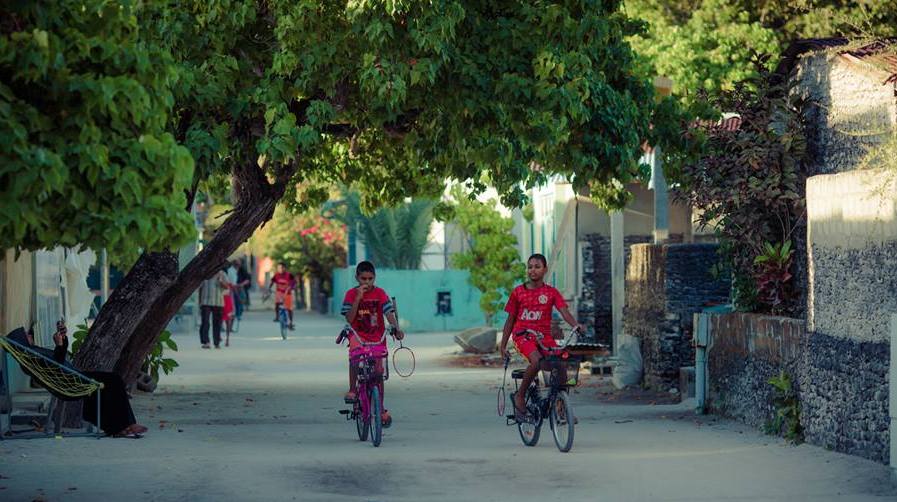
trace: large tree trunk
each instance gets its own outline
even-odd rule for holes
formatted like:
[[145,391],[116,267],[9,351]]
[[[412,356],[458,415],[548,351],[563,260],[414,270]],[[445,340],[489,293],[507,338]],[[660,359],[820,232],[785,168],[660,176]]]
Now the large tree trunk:
[[[211,276],[223,266],[228,257],[262,225],[272,217],[276,204],[285,192],[286,184],[295,167],[291,165],[280,170],[274,183],[269,183],[264,173],[252,158],[233,170],[235,205],[234,210],[218,230],[214,238],[190,262],[182,271],[178,272],[178,255],[173,252],[144,253],[117,287],[108,301],[104,304],[83,345],[75,357],[75,365],[82,370],[114,371],[122,376],[127,384],[136,379],[143,363],[165,327],[190,295],[198,288],[201,282]],[[80,422],[80,406],[69,406],[66,421],[68,427]]]
[[87,338],[75,357],[75,366],[83,370],[96,371],[111,371],[130,337],[157,299],[164,294],[175,281],[178,271],[178,259],[176,254],[168,252],[143,253],[100,310]]
[[159,335],[183,304],[198,287],[202,281],[210,277],[223,266],[229,257],[242,243],[246,241],[259,226],[271,218],[278,199],[272,196],[259,199],[247,204],[238,204],[233,213],[217,231],[215,236],[191,262],[177,275],[177,279],[153,303],[141,318],[120,354],[114,368],[128,383],[135,380],[147,355],[158,340]]

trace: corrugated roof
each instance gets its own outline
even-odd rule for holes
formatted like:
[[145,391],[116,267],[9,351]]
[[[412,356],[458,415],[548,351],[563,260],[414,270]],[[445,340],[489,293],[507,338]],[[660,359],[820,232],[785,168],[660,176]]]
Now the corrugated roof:
[[[863,46],[838,52],[840,56],[850,61],[867,63],[888,75],[883,84],[893,83],[897,84],[897,51],[886,49],[893,48],[897,43],[897,38],[889,38],[872,42]],[[845,38],[817,38],[813,39],[803,39],[794,41],[783,54],[779,66],[776,71],[779,75],[787,75],[794,66],[801,55],[807,52],[813,51],[828,50],[847,45],[851,42]]]

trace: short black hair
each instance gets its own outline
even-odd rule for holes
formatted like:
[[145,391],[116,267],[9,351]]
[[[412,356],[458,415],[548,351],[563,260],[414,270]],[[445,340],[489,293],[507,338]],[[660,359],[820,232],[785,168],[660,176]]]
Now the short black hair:
[[356,276],[360,275],[360,274],[365,272],[369,272],[376,275],[375,266],[369,261],[363,261],[357,264],[356,271]]
[[542,266],[547,268],[547,260],[545,256],[541,254],[538,253],[534,253],[536,254],[532,254],[527,260],[527,264],[530,260],[536,259],[540,261],[544,265]]

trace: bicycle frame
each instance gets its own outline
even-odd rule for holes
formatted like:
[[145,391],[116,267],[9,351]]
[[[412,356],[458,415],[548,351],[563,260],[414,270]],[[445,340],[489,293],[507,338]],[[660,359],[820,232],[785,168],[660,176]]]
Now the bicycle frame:
[[[557,347],[546,347],[542,342],[543,334],[527,328],[514,334],[518,336],[522,336],[535,341],[543,358],[540,364],[540,372],[549,374],[545,386],[547,394],[543,396],[539,394],[539,378],[534,378],[526,392],[533,393],[532,399],[537,405],[542,417],[547,416],[549,408],[561,390],[565,390],[572,386],[567,383],[565,363],[578,362],[581,358],[570,355],[565,348],[574,341],[578,332],[574,331],[568,338],[559,343]],[[515,393],[520,392],[519,381],[515,378]],[[508,418],[509,425],[515,422]]]
[[[380,409],[383,410],[383,382],[389,378],[388,357],[388,351],[385,344],[386,332],[377,342],[365,342],[351,326],[345,326],[337,339],[337,343],[340,344],[350,337],[354,337],[359,346],[350,350],[350,364],[357,368],[355,385],[356,401],[353,405],[353,411],[347,414],[347,420],[356,419],[360,413],[363,421],[379,420],[380,417],[371,417],[372,404],[369,397],[371,389],[375,387],[379,389],[380,403]],[[383,361],[381,371],[379,361]],[[394,330],[390,327],[390,334]]]

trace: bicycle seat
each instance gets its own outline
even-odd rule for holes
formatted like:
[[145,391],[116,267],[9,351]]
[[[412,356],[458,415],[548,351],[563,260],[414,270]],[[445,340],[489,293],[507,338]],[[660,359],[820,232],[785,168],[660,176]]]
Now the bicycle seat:
[[513,379],[522,379],[524,376],[526,370],[524,369],[517,369],[513,370],[511,375]]

